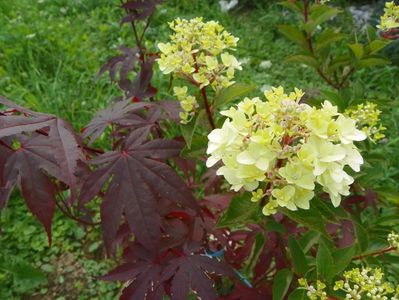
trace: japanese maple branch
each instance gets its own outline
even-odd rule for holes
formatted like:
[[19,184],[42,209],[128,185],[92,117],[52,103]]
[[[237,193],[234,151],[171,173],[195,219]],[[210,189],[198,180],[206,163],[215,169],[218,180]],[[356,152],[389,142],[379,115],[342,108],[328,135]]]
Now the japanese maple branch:
[[96,223],[85,221],[75,216],[65,208],[62,207],[58,201],[54,201],[56,202],[57,209],[58,207],[62,213],[69,218],[78,222],[84,225],[93,226],[100,225],[100,222],[96,222]]
[[[143,63],[145,60],[145,59],[143,51],[141,44],[141,40],[138,35],[136,27],[134,20],[133,19],[130,23],[132,28],[133,33],[135,38],[137,47],[139,48],[140,56],[140,57]],[[120,0],[122,6],[126,3],[122,0]],[[127,8],[125,8],[126,13],[129,13],[129,9]],[[143,31],[143,34],[141,38],[143,37],[144,33]]]
[[391,247],[387,248],[373,252],[366,254],[353,257],[351,261],[356,260],[362,259],[369,256],[377,256],[397,250],[397,247]]

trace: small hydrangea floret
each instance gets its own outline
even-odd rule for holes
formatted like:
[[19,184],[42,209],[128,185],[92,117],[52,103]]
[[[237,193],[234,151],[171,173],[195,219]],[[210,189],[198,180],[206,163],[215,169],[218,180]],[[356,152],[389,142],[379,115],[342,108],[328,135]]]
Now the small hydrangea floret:
[[298,89],[288,95],[284,93],[284,88],[278,87],[265,92],[266,101],[256,98],[246,98],[236,106],[220,113],[227,117],[222,127],[212,131],[209,135],[207,167],[220,163],[217,174],[225,177],[233,190],[237,191],[242,188],[253,193],[252,201],[258,201],[265,197],[269,200],[263,208],[264,215],[270,215],[276,212],[278,207],[284,207],[290,210],[309,209],[310,201],[314,196],[314,190],[318,184],[329,195],[334,206],[339,206],[342,196],[349,196],[349,188],[354,180],[347,172],[347,165],[355,172],[359,172],[363,159],[353,141],[365,140],[366,134],[356,128],[356,121],[338,112],[337,107],[326,100],[320,109],[300,102],[304,93]]
[[307,290],[306,294],[309,299],[312,300],[326,300],[328,299],[327,294],[324,290],[327,286],[322,282],[318,280],[317,279],[316,286],[309,284],[305,278],[301,278],[297,280],[301,288],[303,288]]
[[390,232],[392,233],[388,234],[387,240],[391,247],[393,247],[399,249],[399,234],[395,232]]

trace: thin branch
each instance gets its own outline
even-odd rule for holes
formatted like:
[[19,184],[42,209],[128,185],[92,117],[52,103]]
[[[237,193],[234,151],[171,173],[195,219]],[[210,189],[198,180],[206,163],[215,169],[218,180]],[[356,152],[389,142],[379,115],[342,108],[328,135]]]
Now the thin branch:
[[[340,86],[335,83],[322,71],[320,67],[317,67],[316,70],[317,72],[324,81],[331,86],[337,89],[340,89]],[[312,38],[310,33],[306,33],[306,39],[310,53],[315,57],[315,55],[313,45]],[[305,25],[307,23],[309,19],[309,15],[308,8],[309,4],[307,0],[303,0],[304,6],[303,15],[304,13],[304,21]]]
[[373,252],[366,254],[353,257],[351,261],[356,260],[362,259],[369,256],[377,256],[397,250],[397,247],[391,247],[387,248]]
[[62,213],[71,219],[77,221],[79,223],[90,226],[96,226],[102,224],[99,222],[94,223],[83,220],[73,215],[61,206],[58,201],[54,201],[56,202],[56,206],[59,208]]
[[205,87],[201,89],[201,93],[204,100],[204,103],[208,119],[209,122],[211,126],[212,130],[216,128],[212,115],[212,112],[209,103],[206,91],[206,89]]
[[355,69],[353,66],[348,73],[343,77],[341,82],[339,84],[340,87],[343,87],[346,81],[355,70]]

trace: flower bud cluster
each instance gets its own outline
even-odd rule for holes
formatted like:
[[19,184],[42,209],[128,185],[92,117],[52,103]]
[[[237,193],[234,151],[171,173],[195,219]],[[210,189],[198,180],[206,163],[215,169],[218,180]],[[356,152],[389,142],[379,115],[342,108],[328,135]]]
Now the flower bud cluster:
[[356,121],[338,112],[336,107],[326,100],[320,109],[299,102],[304,93],[298,89],[288,95],[284,93],[284,89],[280,87],[265,92],[266,101],[246,98],[236,106],[220,113],[227,117],[222,127],[214,130],[208,136],[209,140],[207,152],[209,156],[206,166],[210,167],[221,161],[223,165],[216,171],[230,183],[233,190],[237,191],[243,188],[248,191],[254,191],[252,201],[258,201],[264,197],[268,197],[269,201],[262,210],[266,216],[275,213],[278,207],[285,207],[291,210],[308,209],[310,200],[314,197],[315,184],[320,185],[329,195],[334,206],[339,206],[342,195],[349,195],[349,186],[355,181],[343,168],[347,166],[359,173],[363,159],[353,142],[364,140],[367,136],[356,128]]
[[322,282],[318,280],[317,279],[316,287],[312,286],[314,285],[309,285],[306,279],[302,278],[301,277],[298,281],[299,285],[307,290],[307,294],[306,292],[307,297],[311,300],[319,300],[317,299],[324,300],[328,300],[327,295],[325,291],[324,290],[327,286]]
[[[236,57],[229,53],[236,47],[238,39],[229,33],[216,21],[203,22],[202,18],[196,18],[189,20],[179,18],[168,24],[174,32],[170,37],[170,42],[166,43],[159,43],[158,47],[161,53],[158,62],[160,69],[164,74],[168,74],[172,73],[175,77],[184,79],[193,84],[201,89],[209,86],[216,92],[233,84],[235,70],[242,70],[241,66]],[[181,93],[177,96],[184,111],[181,115],[182,122],[186,123],[189,117],[195,114],[195,104],[194,97],[187,95],[187,90],[185,95]]]
[[391,283],[383,281],[384,273],[379,269],[364,268],[364,269],[355,268],[351,270],[344,273],[345,280],[342,280],[335,282],[334,290],[341,290],[346,292],[346,299],[379,299],[384,300],[393,299],[397,299],[399,290],[399,286],[395,289]]
[[391,247],[395,247],[399,249],[399,234],[398,234],[394,232],[390,232],[392,233],[388,234],[387,240]]
[[375,141],[380,140],[386,136],[382,132],[387,129],[381,124],[380,116],[381,112],[374,103],[367,102],[364,104],[360,104],[352,108],[345,109],[345,115],[357,121],[358,127],[367,135],[370,140]]
[[399,5],[395,5],[394,1],[390,1],[392,2],[387,2],[385,3],[384,14],[381,18],[380,21],[380,25],[377,25],[377,28],[381,29],[383,31],[388,31],[394,29],[399,28]]

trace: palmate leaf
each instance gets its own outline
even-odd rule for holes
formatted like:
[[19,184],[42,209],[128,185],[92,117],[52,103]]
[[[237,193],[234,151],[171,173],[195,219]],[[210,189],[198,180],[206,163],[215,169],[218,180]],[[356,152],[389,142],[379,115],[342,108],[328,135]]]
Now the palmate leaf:
[[104,131],[108,126],[112,124],[124,126],[136,126],[143,125],[147,121],[134,114],[134,113],[139,111],[146,107],[150,107],[153,106],[149,103],[140,102],[142,103],[133,103],[127,100],[117,102],[109,107],[97,113],[97,114],[89,124],[84,128],[82,136],[84,138],[89,138],[90,143],[94,142]]
[[161,276],[162,268],[160,264],[149,261],[142,261],[138,262],[135,262],[123,264],[101,278],[102,280],[109,281],[127,281],[132,280],[133,282],[123,290],[120,300],[149,299],[161,299],[164,292],[161,286],[157,285]]
[[56,190],[53,184],[49,178],[44,172],[45,170],[54,174],[59,174],[60,172],[52,153],[52,147],[47,136],[38,135],[32,138],[23,140],[20,148],[13,152],[8,158],[3,167],[3,176],[12,179],[9,182],[15,183],[15,176],[18,176],[19,187],[26,203],[31,212],[35,215],[45,228],[49,237],[49,241],[51,241],[51,224],[56,205],[55,198]]
[[213,259],[202,255],[191,255],[175,258],[170,260],[168,265],[163,271],[161,279],[166,280],[171,279],[171,298],[177,300],[184,300],[188,299],[188,296],[191,290],[201,299],[218,299],[216,291],[213,286],[213,281],[209,278],[209,274],[225,275],[227,276],[234,277],[235,275],[234,271],[227,265],[218,261],[217,259]]
[[66,122],[51,115],[36,113],[15,104],[1,97],[0,103],[12,108],[12,113],[0,112],[0,157],[0,189],[2,193],[0,197],[0,208],[4,207],[14,186],[17,182],[28,207],[44,226],[49,236],[50,241],[51,221],[54,213],[56,189],[51,176],[70,186],[72,200],[79,181],[76,175],[79,160],[83,160],[83,154],[77,138],[70,125]]
[[128,23],[137,20],[142,20],[150,16],[154,13],[155,10],[157,5],[161,4],[165,0],[131,0],[126,2],[121,6],[124,8],[128,11],[128,15],[123,18],[121,22],[124,23]]
[[[149,247],[153,247],[157,243],[160,232],[160,221],[158,211],[158,200],[161,198],[186,207],[197,209],[197,205],[190,191],[176,172],[160,160],[178,155],[181,148],[181,142],[157,139],[146,142],[147,132],[142,129],[137,129],[130,136],[131,143],[125,145],[124,149],[103,154],[92,161],[92,165],[101,166],[91,174],[84,183],[80,197],[80,205],[85,204],[96,196],[101,190],[106,185],[106,189],[101,207],[101,215],[104,240],[109,247],[117,232],[123,214],[129,226],[140,242]],[[110,180],[109,184],[105,185]]]
[[109,71],[109,74],[112,81],[116,82],[118,81],[117,76],[118,70],[121,82],[122,81],[126,80],[128,76],[128,72],[134,69],[138,60],[138,56],[139,50],[138,48],[129,48],[125,46],[119,46],[119,50],[122,54],[112,58],[106,63],[102,66],[97,76],[100,76],[107,71]]
[[117,267],[106,275],[101,277],[102,280],[111,281],[124,281],[128,283],[122,294],[121,299],[129,300],[142,299],[162,299],[163,295],[167,293],[170,298],[176,300],[185,299],[189,299],[190,292],[193,292],[202,299],[218,299],[216,291],[213,286],[213,281],[210,275],[223,275],[235,278],[235,274],[232,268],[223,262],[217,260],[203,255],[183,252],[176,250],[159,253],[154,249],[148,250],[134,242],[126,249],[124,257],[127,262]]

